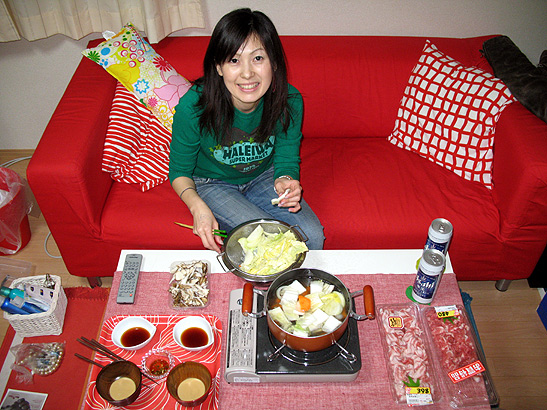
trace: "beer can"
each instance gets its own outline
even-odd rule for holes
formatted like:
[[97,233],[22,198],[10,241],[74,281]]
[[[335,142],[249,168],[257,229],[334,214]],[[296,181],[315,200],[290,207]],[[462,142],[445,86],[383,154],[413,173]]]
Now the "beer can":
[[427,304],[431,302],[433,299],[441,279],[445,264],[445,258],[444,253],[436,249],[428,249],[423,251],[412,291],[412,296],[416,302]]
[[425,245],[424,250],[431,249],[436,249],[440,251],[446,256],[448,249],[452,236],[453,230],[452,224],[446,219],[442,218],[438,218],[433,220],[429,228],[428,233],[428,237]]

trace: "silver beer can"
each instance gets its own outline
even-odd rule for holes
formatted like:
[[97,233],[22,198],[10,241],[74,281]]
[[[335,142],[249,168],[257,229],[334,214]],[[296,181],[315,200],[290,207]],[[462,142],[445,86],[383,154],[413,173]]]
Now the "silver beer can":
[[412,291],[412,296],[416,302],[425,304],[430,303],[433,299],[441,279],[445,264],[445,255],[440,251],[436,249],[428,249],[423,251],[422,257],[421,257],[414,284]]
[[428,233],[428,237],[424,246],[424,250],[431,249],[436,249],[440,251],[446,256],[448,249],[452,237],[453,231],[453,227],[451,223],[446,219],[442,218],[438,218],[433,220],[429,228]]

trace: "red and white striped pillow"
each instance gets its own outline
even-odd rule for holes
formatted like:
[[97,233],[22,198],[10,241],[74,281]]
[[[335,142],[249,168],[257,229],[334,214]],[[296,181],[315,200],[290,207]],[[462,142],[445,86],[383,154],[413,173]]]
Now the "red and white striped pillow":
[[466,67],[437,49],[431,42],[427,40],[422,54],[410,77],[399,107],[394,129],[388,140],[396,146],[412,151],[450,170],[468,180],[479,182],[492,189],[491,171],[493,158],[493,146],[496,123],[504,108],[515,100],[509,90],[501,80],[476,67]]
[[168,177],[169,157],[169,149],[171,141],[171,132],[153,115],[151,111],[138,101],[134,95],[118,82],[110,114],[110,120],[107,131],[102,160],[102,171],[110,172],[113,179],[120,182],[139,184],[142,191],[146,191],[166,181]]

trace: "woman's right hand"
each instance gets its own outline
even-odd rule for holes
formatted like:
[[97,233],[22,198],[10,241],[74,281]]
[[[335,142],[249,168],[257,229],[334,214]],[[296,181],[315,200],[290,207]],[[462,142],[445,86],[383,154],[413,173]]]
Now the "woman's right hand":
[[198,206],[194,207],[191,211],[193,216],[193,233],[200,237],[205,248],[215,251],[219,253],[221,252],[220,246],[223,244],[221,236],[213,235],[213,230],[219,229],[218,223],[212,212],[206,204],[203,202]]
[[221,253],[220,247],[223,243],[222,238],[213,234],[213,230],[219,228],[218,223],[211,210],[198,194],[193,179],[186,177],[177,177],[172,183],[174,189],[179,197],[186,205],[190,211],[193,217],[193,230],[194,234],[200,237],[205,248]]

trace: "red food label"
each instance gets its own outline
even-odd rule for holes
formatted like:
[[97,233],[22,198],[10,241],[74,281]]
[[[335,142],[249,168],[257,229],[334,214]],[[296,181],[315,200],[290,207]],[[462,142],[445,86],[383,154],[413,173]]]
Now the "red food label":
[[472,363],[454,371],[448,373],[448,375],[451,379],[453,383],[457,383],[468,378],[473,376],[486,370],[482,363],[478,360]]

